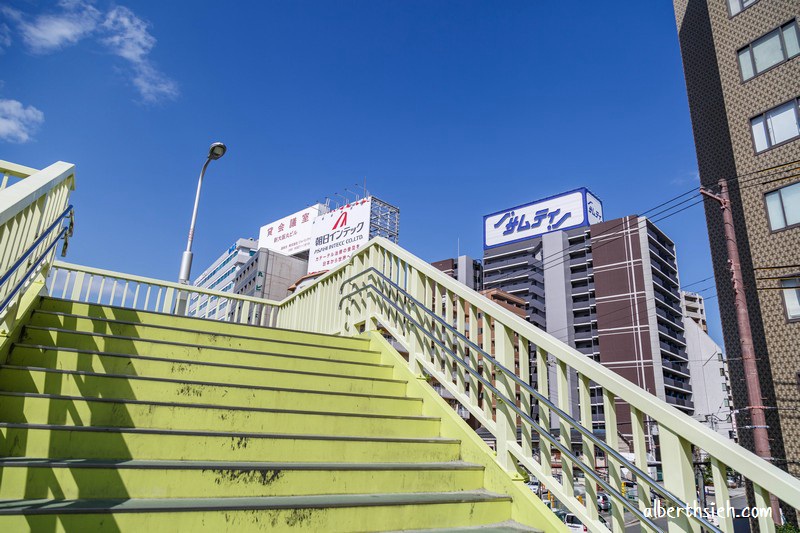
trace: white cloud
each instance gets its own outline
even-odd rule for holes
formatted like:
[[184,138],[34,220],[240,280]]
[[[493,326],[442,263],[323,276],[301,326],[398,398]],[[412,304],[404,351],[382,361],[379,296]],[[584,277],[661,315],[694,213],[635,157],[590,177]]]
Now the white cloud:
[[135,68],[136,73],[133,82],[140,93],[144,101],[148,103],[155,103],[165,99],[173,99],[178,96],[179,90],[176,82],[172,80],[154,68],[148,63],[140,63]]
[[58,13],[48,13],[39,15],[28,20],[18,11],[9,9],[3,10],[8,17],[16,22],[24,43],[35,53],[49,53],[74,44],[88,36],[96,29],[101,13],[89,3],[75,0],[63,0],[58,4],[61,9]]
[[100,40],[115,54],[130,62],[133,70],[133,83],[146,103],[155,103],[165,99],[174,99],[179,93],[177,83],[155,68],[149,59],[148,55],[156,43],[156,39],[150,34],[147,22],[139,18],[129,9],[120,5],[111,10],[107,15],[102,25],[103,30],[108,34]]
[[[125,6],[115,6],[104,15],[88,0],[61,0],[58,4],[59,10],[30,17],[13,8],[0,6],[0,12],[15,26],[27,48],[34,53],[49,53],[77,43],[84,38],[92,37],[108,48],[111,53],[127,61],[130,66],[129,74],[133,85],[147,104],[177,97],[179,93],[178,84],[155,67],[149,56],[157,41],[149,30],[149,24]],[[10,30],[6,24],[0,23],[0,52],[11,44]]]
[[0,139],[11,142],[22,143],[27,142],[31,140],[31,136],[35,131],[44,121],[44,114],[39,110],[32,106],[25,106],[19,101],[8,99],[0,99]]
[[155,45],[156,39],[149,33],[147,23],[138,17],[129,9],[121,6],[115,8],[108,13],[102,26],[110,34],[102,40],[110,49],[114,53],[132,62],[137,63],[145,61],[147,55]]

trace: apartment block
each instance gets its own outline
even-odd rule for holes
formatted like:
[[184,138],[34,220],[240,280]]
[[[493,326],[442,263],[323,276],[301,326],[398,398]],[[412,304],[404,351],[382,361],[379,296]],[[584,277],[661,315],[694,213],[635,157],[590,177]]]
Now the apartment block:
[[734,290],[743,290],[747,303],[760,384],[773,463],[800,477],[800,358],[796,347],[800,346],[800,164],[800,30],[800,3],[796,0],[674,0],[675,12],[701,184],[713,192],[719,192],[722,179],[730,189],[730,211],[733,216],[744,286],[733,289],[722,215],[718,202],[705,201],[706,215],[733,395],[738,410],[737,421],[739,442],[753,450],[753,433],[740,347],[740,336],[734,303]]

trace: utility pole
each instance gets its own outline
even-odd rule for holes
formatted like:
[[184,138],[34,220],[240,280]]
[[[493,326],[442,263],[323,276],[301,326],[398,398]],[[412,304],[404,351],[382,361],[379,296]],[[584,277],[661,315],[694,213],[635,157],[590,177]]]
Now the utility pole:
[[[734,302],[736,313],[742,360],[744,369],[749,405],[745,408],[750,411],[755,451],[756,455],[772,463],[765,413],[756,360],[749,315],[745,294],[740,260],[727,182],[724,178],[719,180],[720,194],[715,194],[701,186],[701,194],[718,202],[721,206],[728,256],[734,293]],[[770,495],[773,520],[780,525],[780,512],[777,497]]]

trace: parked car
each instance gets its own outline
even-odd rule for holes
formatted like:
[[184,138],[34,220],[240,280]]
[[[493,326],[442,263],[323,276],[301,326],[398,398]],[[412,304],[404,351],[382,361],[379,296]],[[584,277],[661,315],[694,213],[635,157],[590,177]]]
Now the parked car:
[[[566,524],[569,531],[581,533],[589,531],[587,526],[585,526],[574,514],[568,513],[564,517],[563,521]],[[598,519],[602,524],[608,527],[607,521],[601,516],[599,516]]]
[[611,510],[611,505],[612,505],[610,497],[605,493],[597,493],[597,501],[598,511],[607,512]]

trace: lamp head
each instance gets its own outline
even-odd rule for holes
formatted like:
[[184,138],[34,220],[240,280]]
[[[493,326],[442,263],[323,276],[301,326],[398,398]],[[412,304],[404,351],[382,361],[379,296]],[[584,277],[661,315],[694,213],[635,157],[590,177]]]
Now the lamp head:
[[215,142],[210,146],[209,151],[209,156],[208,154],[209,159],[215,160],[219,159],[224,155],[226,151],[226,145],[220,142]]

